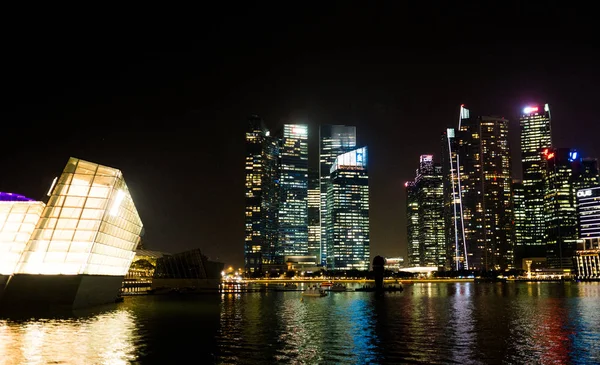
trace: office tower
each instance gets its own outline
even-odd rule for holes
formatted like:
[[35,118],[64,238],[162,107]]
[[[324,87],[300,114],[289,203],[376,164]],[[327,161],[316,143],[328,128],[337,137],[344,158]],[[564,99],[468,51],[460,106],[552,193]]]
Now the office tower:
[[577,192],[582,190],[591,188],[599,184],[597,159],[582,158],[577,150],[565,148],[545,149],[543,153],[546,164],[545,187],[545,195],[544,199],[545,207],[544,215],[545,219],[545,237],[547,252],[548,267],[556,269],[572,269],[575,252],[577,248],[577,240],[580,236],[577,213]]
[[[77,308],[113,302],[135,255],[143,225],[122,174],[121,170],[70,157],[62,173],[49,192],[49,199],[15,268],[14,274],[7,284],[2,297],[2,306],[20,307],[42,303],[68,308]],[[37,213],[33,213],[29,218],[32,223]]]
[[414,180],[405,183],[405,186],[407,206],[406,210],[407,218],[407,237],[408,249],[407,258],[409,267],[416,267],[421,266],[419,239],[418,229],[419,225],[419,208]]
[[271,136],[262,119],[258,115],[253,115],[248,118],[248,127],[246,133],[245,188],[245,246],[244,250],[245,268],[246,274],[264,271],[263,265],[283,264],[283,258],[278,256],[276,250],[278,233],[277,229],[278,199],[279,195],[278,172],[279,146],[277,138]]
[[[420,163],[414,183],[411,187],[411,196],[408,202],[407,209],[410,219],[413,218],[411,210],[416,203],[417,226],[416,233],[417,243],[416,247],[409,245],[410,251],[409,255],[411,266],[427,266],[444,267],[446,263],[446,256],[445,235],[443,182],[441,165],[433,163],[433,155],[421,155]],[[411,243],[415,232],[414,228],[410,227],[409,244]]]
[[600,278],[600,185],[577,190],[576,194],[579,224],[579,236],[581,244],[575,254],[575,264],[576,276],[578,279],[591,280],[596,280]]
[[321,125],[319,138],[320,142],[319,155],[319,164],[320,162],[319,174],[321,197],[320,211],[321,219],[321,235],[322,239],[321,246],[321,265],[326,266],[327,246],[323,239],[326,234],[326,230],[325,223],[327,215],[327,208],[326,199],[328,182],[330,178],[330,170],[337,156],[344,153],[352,150],[356,148],[356,127],[352,126],[338,125]]
[[[459,178],[459,187],[462,197],[462,215],[464,226],[468,267],[472,269],[497,270],[513,268],[513,230],[512,221],[513,217],[511,189],[512,181],[511,176],[510,152],[508,144],[508,121],[504,118],[484,116],[474,118],[467,114],[460,121],[456,137],[458,149],[457,161]],[[461,116],[464,112],[461,106]]]
[[320,265],[321,249],[321,236],[320,213],[320,196],[319,173],[315,170],[309,170],[308,191],[308,256],[314,256],[317,264]]
[[[524,245],[524,237],[527,233],[523,231],[526,224],[525,203],[524,189],[521,181],[517,180],[513,180],[512,188],[513,192],[512,197],[513,195],[514,224],[515,250]],[[515,263],[516,266],[520,266],[520,263],[516,262]]]
[[547,262],[549,268],[558,269],[571,269],[573,265],[573,258],[577,243],[578,233],[576,209],[576,195],[575,191],[577,168],[577,163],[573,157],[577,157],[577,152],[567,148],[548,149],[543,152],[546,162],[544,206],[544,222],[545,232],[544,241],[546,242]]
[[333,270],[368,270],[370,266],[370,238],[369,215],[369,192],[367,163],[368,159],[366,146],[337,156],[331,168],[327,192],[327,213],[326,230],[327,252],[327,268]]
[[[461,186],[460,170],[458,164],[459,160],[456,133],[455,128],[449,128],[442,134],[441,143],[442,156],[441,160],[443,183],[444,205],[444,216],[446,255],[446,269],[453,270],[467,269],[466,254],[466,244],[464,227]],[[469,118],[469,110],[461,106],[459,118],[460,120]]]
[[280,179],[279,216],[279,228],[278,251],[279,256],[308,256],[308,250],[308,144],[308,126],[285,124],[283,128],[283,134],[280,146]]
[[545,166],[544,159],[542,155],[543,151],[552,147],[551,130],[551,116],[549,107],[547,103],[543,108],[539,106],[530,106],[523,108],[520,119],[522,168],[523,174],[523,183],[525,206],[525,225],[521,231],[523,246],[540,246],[540,249],[524,247],[524,250],[532,251],[528,255],[536,255],[544,254],[543,250],[545,230],[544,225],[544,184]]

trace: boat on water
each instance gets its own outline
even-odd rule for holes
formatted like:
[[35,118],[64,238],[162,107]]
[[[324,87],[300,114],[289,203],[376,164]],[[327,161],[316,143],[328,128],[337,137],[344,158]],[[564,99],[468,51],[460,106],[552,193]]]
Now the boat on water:
[[322,287],[330,287],[334,285],[334,283],[330,281],[326,282],[323,282],[319,285]]
[[339,283],[334,283],[330,288],[329,290],[333,292],[343,292],[347,291],[347,286],[343,284]]
[[286,283],[285,285],[275,288],[275,291],[297,291],[298,289],[298,288],[297,284],[293,283]]
[[311,286],[304,291],[302,292],[302,296],[313,297],[322,297],[327,296],[327,292],[324,290],[315,286]]

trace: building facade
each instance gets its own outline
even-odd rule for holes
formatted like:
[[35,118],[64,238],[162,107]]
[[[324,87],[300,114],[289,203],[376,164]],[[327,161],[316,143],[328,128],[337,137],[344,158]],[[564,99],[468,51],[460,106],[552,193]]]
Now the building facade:
[[320,213],[320,192],[319,175],[318,171],[309,170],[308,191],[308,256],[314,256],[317,264],[321,264],[321,236]]
[[283,264],[283,256],[277,253],[279,188],[278,177],[279,151],[279,142],[276,137],[271,136],[262,119],[258,115],[253,115],[248,118],[246,135],[245,178],[245,242],[244,251],[245,269],[247,273],[263,271],[263,265]]
[[[325,237],[326,233],[325,222],[327,218],[327,191],[331,168],[334,163],[337,156],[356,148],[356,127],[343,125],[321,125],[319,135],[319,179],[321,199],[320,206],[321,237]],[[326,266],[327,249],[327,245],[323,239],[321,245],[321,265]]]
[[280,150],[279,182],[280,190],[278,215],[279,233],[277,251],[277,257],[294,256],[308,256],[308,125],[300,125],[284,124],[283,135],[281,139]]
[[596,280],[600,279],[600,184],[593,187],[577,190],[576,194],[579,223],[579,231],[580,245],[575,253],[575,264],[576,278],[584,280]]
[[508,120],[497,117],[482,116],[475,118],[467,114],[460,122],[456,136],[458,153],[457,160],[462,210],[467,257],[466,263],[469,269],[480,270],[501,270],[513,268],[514,261],[513,244],[513,223],[510,151],[508,143]]
[[541,246],[545,245],[544,239],[545,235],[544,198],[545,163],[543,153],[547,149],[552,148],[551,127],[551,116],[549,107],[546,103],[543,108],[539,106],[528,106],[523,109],[520,119],[520,129],[521,151],[523,178],[522,182],[525,205],[524,209],[525,215],[524,226],[520,227],[518,234],[521,238],[523,246]]
[[367,163],[368,159],[367,147],[362,147],[338,156],[331,167],[327,193],[327,210],[328,214],[326,224],[327,258],[327,268],[331,270],[368,270],[370,266],[370,232],[369,209],[369,191]]
[[513,204],[514,216],[514,230],[515,248],[515,252],[521,247],[525,245],[525,235],[524,228],[526,224],[525,201],[524,188],[522,182],[518,180],[513,180],[512,189]]
[[407,231],[407,238],[408,246],[407,259],[409,267],[416,267],[420,266],[420,256],[419,233],[418,229],[419,227],[419,208],[415,185],[414,181],[409,181],[405,183],[406,201]]
[[[411,187],[413,196],[408,201],[407,212],[416,203],[417,226],[415,231],[412,227],[409,235],[410,249],[410,266],[427,266],[444,267],[446,263],[446,244],[444,212],[444,202],[442,168],[439,164],[434,164],[432,155],[422,155],[414,183]],[[416,237],[417,245],[411,241]],[[410,211],[410,219],[415,218]]]

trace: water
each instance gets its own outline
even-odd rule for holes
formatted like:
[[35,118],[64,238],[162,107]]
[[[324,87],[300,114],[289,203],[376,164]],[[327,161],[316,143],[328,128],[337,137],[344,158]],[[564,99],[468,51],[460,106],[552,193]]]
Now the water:
[[323,298],[302,298],[300,292],[279,292],[213,295],[186,297],[143,296],[126,298],[124,303],[67,315],[47,315],[37,318],[0,318],[0,365],[17,364],[124,364],[226,363],[236,364],[287,363],[329,363],[362,364],[368,363],[415,364],[581,364],[600,363],[600,285],[596,283],[509,283],[505,284],[435,283],[406,285],[403,293],[389,293],[383,298],[375,298],[374,293],[360,292],[333,293]]

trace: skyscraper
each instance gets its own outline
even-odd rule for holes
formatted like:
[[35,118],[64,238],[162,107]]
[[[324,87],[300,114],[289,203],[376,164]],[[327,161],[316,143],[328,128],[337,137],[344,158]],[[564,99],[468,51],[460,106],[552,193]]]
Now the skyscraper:
[[[515,247],[515,251],[520,247],[524,245],[524,231],[523,227],[524,227],[526,223],[525,206],[525,199],[523,186],[522,182],[514,179],[512,187],[513,193],[514,227]],[[515,262],[515,265],[519,267],[521,263]]]
[[[442,169],[439,164],[433,164],[433,155],[421,155],[420,163],[414,183],[410,185],[410,195],[407,204],[407,211],[409,215],[409,257],[411,266],[429,266],[444,267],[446,263],[446,252],[444,212],[444,203]],[[414,216],[412,209],[416,207],[416,227],[412,227]],[[413,244],[416,237],[417,245]]]
[[[441,160],[443,184],[444,204],[444,210],[446,257],[446,269],[458,270],[467,268],[466,255],[466,244],[464,226],[463,214],[461,181],[460,176],[461,171],[458,164],[459,160],[456,133],[455,128],[448,128],[442,135],[441,141],[442,153]],[[461,106],[460,114],[459,116],[460,120],[469,118],[469,110]]]
[[279,195],[278,172],[279,146],[278,140],[270,135],[262,119],[258,115],[253,115],[248,118],[248,126],[246,134],[245,183],[245,272],[250,273],[263,271],[263,265],[282,264],[283,258],[278,256],[276,251],[278,232],[278,199]]
[[419,207],[417,198],[416,189],[414,181],[409,181],[405,183],[406,198],[407,204],[406,210],[407,218],[407,229],[408,247],[407,258],[409,267],[416,267],[421,266],[419,239]]
[[[542,155],[543,151],[552,147],[551,128],[551,116],[549,107],[546,103],[543,109],[539,106],[528,106],[523,109],[520,119],[521,141],[521,149],[523,176],[523,183],[525,222],[524,226],[517,233],[522,239],[523,246],[543,246],[545,232],[544,223],[544,177],[546,172],[544,159]],[[536,255],[543,254],[543,249],[542,251],[530,254]],[[537,251],[531,247],[529,251]]]
[[511,188],[512,181],[511,176],[510,152],[508,142],[508,121],[504,118],[484,116],[473,118],[461,109],[461,117],[457,134],[459,189],[462,196],[462,215],[466,245],[468,268],[473,269],[497,270],[513,268],[513,218]]
[[330,178],[330,170],[337,156],[344,153],[352,150],[356,148],[356,127],[352,126],[338,125],[321,125],[319,139],[320,140],[319,157],[320,166],[319,170],[319,174],[321,198],[320,209],[321,235],[322,239],[321,246],[321,264],[326,266],[327,246],[323,239],[325,236],[325,223],[327,215],[327,209],[326,198],[328,182]]
[[308,126],[285,124],[283,128],[283,134],[280,147],[280,181],[279,214],[278,218],[279,224],[278,256],[282,257],[289,256],[308,256],[308,145]]
[[321,236],[320,213],[320,196],[319,175],[318,171],[309,170],[308,191],[308,256],[314,256],[317,264],[320,264],[321,250]]
[[367,162],[368,158],[366,146],[337,156],[331,168],[327,192],[327,212],[326,231],[327,253],[327,268],[333,270],[368,270],[370,266],[370,238],[369,215],[369,192]]

